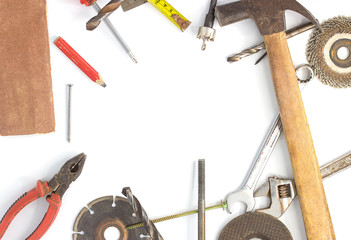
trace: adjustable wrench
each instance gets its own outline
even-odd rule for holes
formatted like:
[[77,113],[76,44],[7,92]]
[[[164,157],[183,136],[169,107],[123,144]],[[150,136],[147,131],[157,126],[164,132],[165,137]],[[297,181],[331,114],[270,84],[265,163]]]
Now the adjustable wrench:
[[[258,154],[255,159],[253,164],[241,188],[235,192],[231,193],[227,196],[227,209],[231,214],[234,207],[233,205],[238,202],[244,203],[246,206],[246,212],[250,212],[254,210],[255,205],[254,190],[268,160],[278,140],[282,130],[282,125],[281,121],[280,114],[278,113],[270,129]],[[300,90],[302,91],[306,84],[310,82],[313,77],[313,72],[311,69],[310,72],[312,77],[304,82],[300,82]]]
[[282,130],[282,125],[279,113],[275,118],[274,122],[267,135],[263,144],[256,158],[255,158],[253,166],[250,170],[248,175],[241,188],[235,192],[231,193],[227,196],[227,210],[232,214],[233,206],[236,202],[243,202],[246,206],[246,211],[250,212],[254,209],[255,205],[254,190],[265,166],[278,140]]
[[[281,179],[276,177],[270,177],[267,182],[260,186],[255,192],[253,197],[261,197],[265,196],[270,197],[270,207],[262,209],[258,209],[255,211],[269,214],[277,218],[281,217],[286,211],[290,205],[297,195],[294,180],[285,179]],[[351,152],[321,167],[321,174],[323,180],[340,172],[350,167],[351,165]]]

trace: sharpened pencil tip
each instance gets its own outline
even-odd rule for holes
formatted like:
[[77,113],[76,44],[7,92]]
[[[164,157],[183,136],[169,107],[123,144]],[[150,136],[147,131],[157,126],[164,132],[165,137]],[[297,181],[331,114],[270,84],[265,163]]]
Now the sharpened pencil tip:
[[101,86],[105,88],[106,86],[106,84],[104,82]]

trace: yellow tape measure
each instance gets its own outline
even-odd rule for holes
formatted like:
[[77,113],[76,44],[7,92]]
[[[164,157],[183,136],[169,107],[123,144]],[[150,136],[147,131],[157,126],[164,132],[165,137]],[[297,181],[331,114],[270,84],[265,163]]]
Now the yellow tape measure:
[[164,0],[146,0],[150,3],[157,9],[173,23],[183,32],[184,32],[191,23],[189,20],[188,20],[174,8],[166,1]]

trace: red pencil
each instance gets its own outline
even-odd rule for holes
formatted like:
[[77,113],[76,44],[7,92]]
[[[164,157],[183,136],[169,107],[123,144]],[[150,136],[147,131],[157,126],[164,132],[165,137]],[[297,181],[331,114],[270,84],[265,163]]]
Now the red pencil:
[[61,37],[58,37],[54,42],[54,43],[65,55],[83,71],[90,79],[98,84],[103,87],[106,87],[106,85],[98,72],[87,62]]

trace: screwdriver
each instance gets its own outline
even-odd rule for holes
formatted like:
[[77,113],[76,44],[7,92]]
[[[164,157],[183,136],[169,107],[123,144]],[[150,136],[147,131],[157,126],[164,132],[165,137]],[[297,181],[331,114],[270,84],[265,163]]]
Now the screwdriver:
[[[106,16],[103,20],[117,41],[119,41],[122,46],[129,56],[133,62],[137,63],[137,60],[131,50],[112,24]],[[88,6],[93,6],[94,9],[99,13],[101,9],[99,5],[96,2],[96,0],[80,0],[80,3],[85,5]]]

